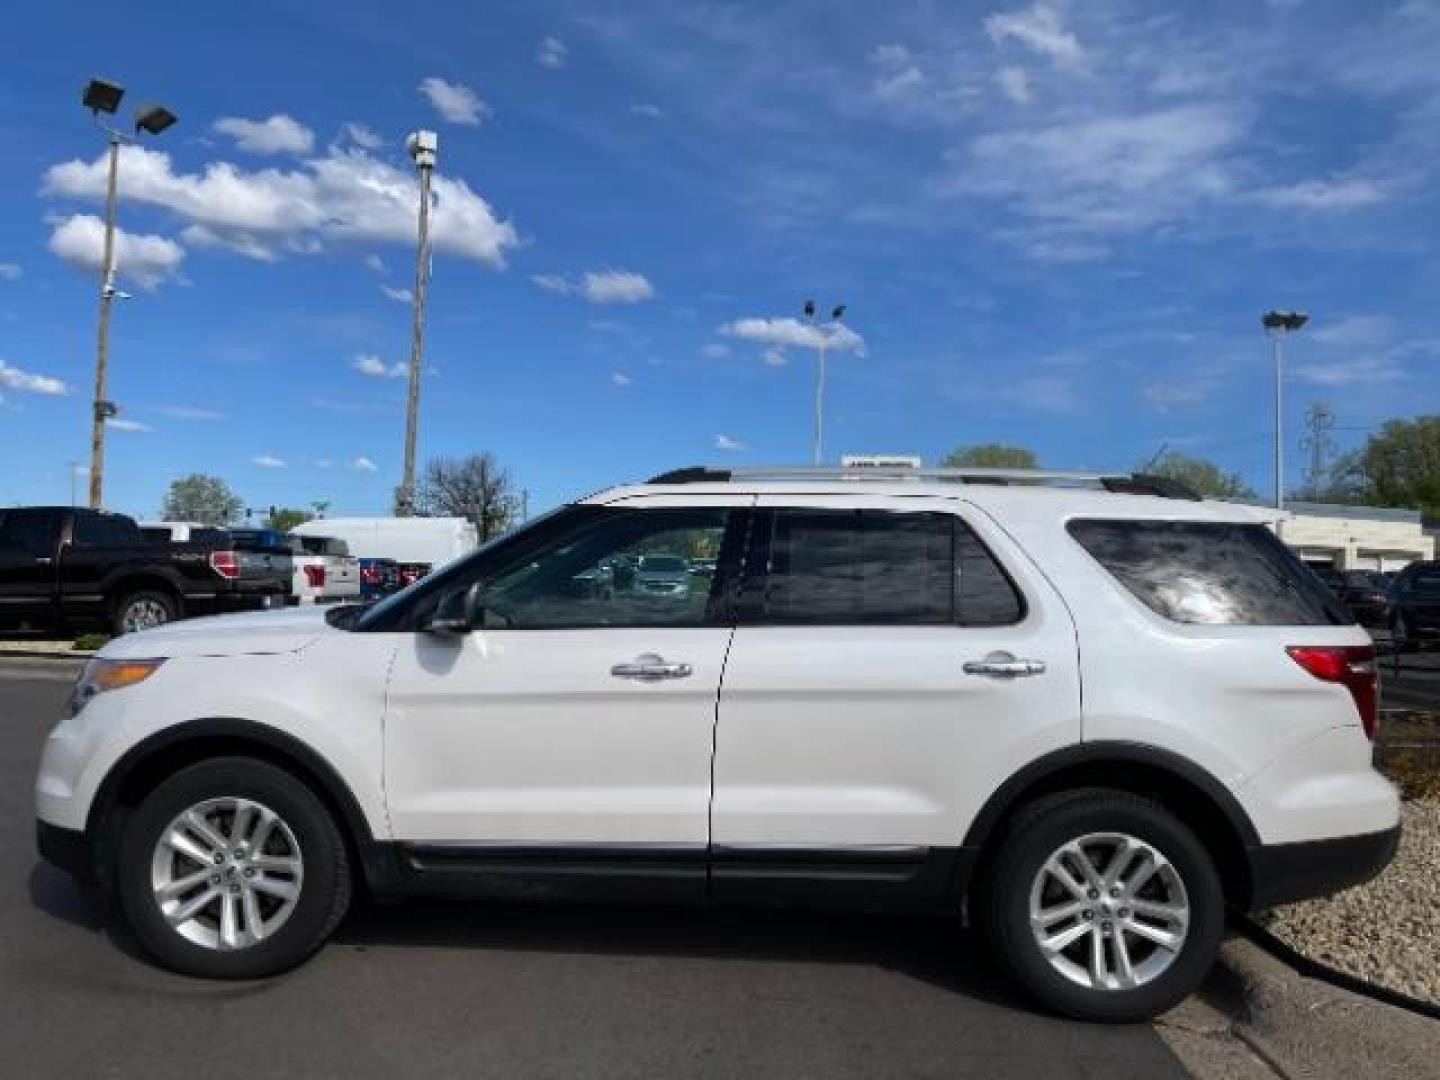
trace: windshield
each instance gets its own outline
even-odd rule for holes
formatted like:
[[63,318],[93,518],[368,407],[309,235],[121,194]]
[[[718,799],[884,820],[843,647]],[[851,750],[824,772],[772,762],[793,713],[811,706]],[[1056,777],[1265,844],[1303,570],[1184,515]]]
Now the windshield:
[[641,572],[681,573],[685,571],[687,563],[681,557],[666,555],[652,555],[643,557],[641,565]]

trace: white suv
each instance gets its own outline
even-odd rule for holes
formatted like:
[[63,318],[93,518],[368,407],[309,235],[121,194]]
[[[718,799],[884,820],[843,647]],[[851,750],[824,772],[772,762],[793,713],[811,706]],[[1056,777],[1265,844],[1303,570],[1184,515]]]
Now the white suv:
[[[169,967],[218,978],[263,976],[292,966],[323,944],[357,888],[388,897],[427,893],[841,904],[965,915],[1038,999],[1074,1017],[1128,1021],[1168,1008],[1199,983],[1214,959],[1227,905],[1246,910],[1334,891],[1377,874],[1398,843],[1398,795],[1370,766],[1378,687],[1371,640],[1249,507],[1199,500],[1165,482],[1090,474],[688,469],[592,496],[544,517],[373,606],[201,619],[117,638],[87,667],[45,750],[37,786],[41,854],[113,891],[144,947]],[[682,589],[648,589],[643,568],[653,552],[714,568]]]

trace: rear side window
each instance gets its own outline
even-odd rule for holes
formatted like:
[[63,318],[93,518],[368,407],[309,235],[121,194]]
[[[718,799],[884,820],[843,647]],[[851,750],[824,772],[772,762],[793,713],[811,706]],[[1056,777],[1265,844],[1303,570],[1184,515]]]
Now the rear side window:
[[1069,532],[1103,567],[1152,610],[1170,620],[1185,624],[1287,626],[1351,624],[1355,620],[1327,588],[1301,564],[1267,527],[1257,524],[1120,520],[1080,520],[1069,523]]
[[53,555],[60,523],[57,514],[47,511],[12,511],[0,513],[0,547],[19,549],[30,555],[38,557]]
[[141,538],[138,528],[131,519],[110,515],[79,514],[75,517],[73,541],[78,546],[123,546],[139,542]]
[[1004,571],[965,524],[950,514],[796,509],[774,511],[769,516],[768,551],[763,557],[765,571],[758,597],[750,593],[751,620],[774,624],[847,625],[997,625],[1013,623],[1023,616],[1023,605]]
[[1440,569],[1432,570],[1428,569],[1417,572],[1410,578],[1409,589],[1415,593],[1429,597],[1440,596]]

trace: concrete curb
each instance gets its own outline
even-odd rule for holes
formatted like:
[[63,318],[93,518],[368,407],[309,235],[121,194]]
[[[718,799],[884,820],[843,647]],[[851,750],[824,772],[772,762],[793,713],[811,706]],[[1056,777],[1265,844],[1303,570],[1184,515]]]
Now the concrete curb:
[[1281,1076],[1293,1078],[1365,1077],[1369,1080],[1440,1080],[1440,1022],[1303,976],[1249,940],[1237,937],[1225,942],[1217,971],[1201,994],[1230,1017],[1234,1034]]
[[13,658],[20,659],[71,660],[83,660],[91,658],[96,654],[92,651],[67,651],[63,652],[42,650],[6,649],[0,649],[0,660]]

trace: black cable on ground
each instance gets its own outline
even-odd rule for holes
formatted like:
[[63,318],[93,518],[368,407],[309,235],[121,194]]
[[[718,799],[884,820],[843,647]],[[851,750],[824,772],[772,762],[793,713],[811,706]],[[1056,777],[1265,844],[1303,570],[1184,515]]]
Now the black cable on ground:
[[1248,939],[1303,975],[1370,999],[1432,1019],[1440,1020],[1440,1005],[1429,1002],[1383,986],[1329,966],[1299,952],[1249,916],[1233,916],[1232,922]]

